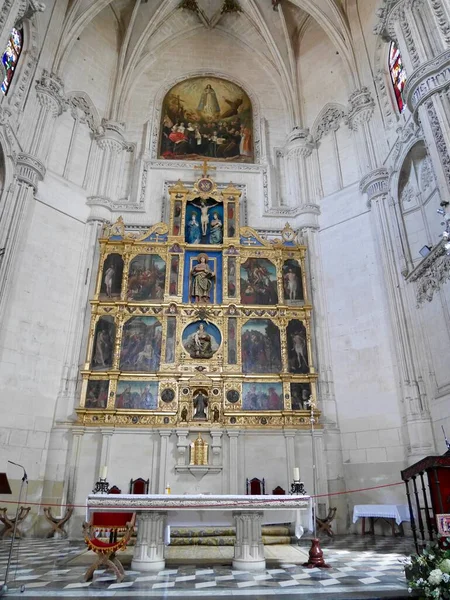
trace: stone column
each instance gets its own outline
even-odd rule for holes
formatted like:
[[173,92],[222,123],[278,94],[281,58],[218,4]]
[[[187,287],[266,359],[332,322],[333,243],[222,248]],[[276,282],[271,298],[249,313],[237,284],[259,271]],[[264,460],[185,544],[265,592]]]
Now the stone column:
[[[177,463],[180,467],[186,465],[189,461],[189,448],[190,444],[188,438],[189,430],[176,430],[177,440],[177,446],[178,454]],[[188,460],[186,462],[186,453]]]
[[348,116],[348,124],[350,129],[353,133],[359,161],[359,169],[361,176],[373,169],[377,162],[375,149],[369,123],[374,113],[375,103],[368,88],[364,87],[352,93],[349,99]]
[[262,512],[234,512],[233,515],[235,519],[236,531],[236,539],[234,552],[234,556],[232,564],[234,569],[249,571],[264,570],[266,566],[264,555],[264,546],[262,540],[262,531],[261,529],[263,514]]
[[97,162],[95,170],[97,174],[97,179],[93,186],[95,191],[93,196],[88,199],[88,204],[92,206],[98,205],[103,206],[110,207],[116,198],[117,192],[120,188],[119,184],[120,170],[120,155],[123,150],[127,151],[132,149],[130,145],[126,142],[124,137],[125,129],[125,124],[104,119],[98,130],[96,141],[101,152],[97,154],[96,160]]
[[131,565],[133,570],[142,571],[161,571],[165,566],[164,549],[165,551],[164,536],[165,524],[167,512],[151,512],[141,512],[137,514],[137,538]]
[[400,0],[396,2],[386,2],[386,6],[380,13],[381,19],[376,29],[376,33],[381,33],[385,39],[395,41],[399,47],[408,77],[404,93],[405,100],[416,121],[420,121],[424,134],[442,198],[447,198],[450,194],[450,163],[449,148],[450,120],[450,104],[448,93],[450,82],[448,75],[450,64],[450,34],[449,5],[446,0]]
[[390,223],[395,222],[389,206],[389,173],[383,166],[364,177],[360,185],[361,192],[367,195],[369,205],[372,211],[379,261],[382,266],[383,278],[386,284],[394,344],[400,378],[403,411],[405,420],[409,462],[412,462],[435,451],[433,435],[428,407],[428,401],[424,386],[424,375],[422,371],[427,363],[419,358],[413,331],[420,331],[419,324],[414,324],[407,299],[408,291],[400,274],[396,259],[394,236],[390,228]]
[[[11,31],[14,27],[19,26],[24,18],[31,18],[35,12],[41,12],[45,10],[45,4],[34,0],[2,0],[0,11],[0,47],[2,51],[6,48]],[[5,74],[3,63],[0,61],[0,81],[3,81]]]
[[[312,153],[315,147],[314,141],[308,129],[303,129],[296,126],[287,139],[283,152],[283,156],[286,162],[286,180],[288,199],[287,204],[292,207],[300,207],[300,211],[307,214],[317,199],[315,175],[315,169],[312,158]],[[317,210],[312,210],[313,215],[319,212],[317,207]]]
[[212,465],[217,466],[222,465],[222,438],[223,432],[219,430],[211,430],[210,434],[212,441],[211,447],[212,457]]
[[163,494],[165,490],[168,475],[167,471],[168,453],[168,441],[171,435],[172,431],[170,430],[160,430],[159,432],[161,441],[160,446],[160,453],[159,472],[158,487],[157,494]]
[[238,439],[240,432],[239,430],[228,430],[227,432],[229,439],[229,487],[228,494],[238,494],[239,487],[238,484]]
[[22,238],[31,217],[34,197],[38,184],[45,176],[45,164],[56,119],[64,109],[64,93],[62,81],[45,71],[36,86],[36,92],[39,105],[39,112],[28,152],[19,153],[16,159],[16,181],[7,197],[8,205],[3,212],[0,230],[0,247],[6,250],[0,266],[0,320],[5,309],[7,291],[11,288],[5,283],[12,278]]
[[66,503],[71,504],[75,502],[78,473],[78,469],[81,452],[83,438],[85,431],[85,427],[74,427],[71,432],[72,434],[72,445],[68,471],[66,474],[64,496]]

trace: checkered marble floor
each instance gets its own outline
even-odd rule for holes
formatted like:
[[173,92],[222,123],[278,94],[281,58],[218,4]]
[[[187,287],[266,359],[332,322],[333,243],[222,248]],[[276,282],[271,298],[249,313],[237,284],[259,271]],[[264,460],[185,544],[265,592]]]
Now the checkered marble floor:
[[[95,571],[93,582],[85,583],[82,578],[88,566],[70,566],[70,561],[86,549],[84,543],[59,540],[26,539],[18,542],[14,548],[8,585],[8,597],[17,595],[38,598],[51,597],[55,598],[76,597],[86,598],[119,596],[130,598],[135,596],[160,597],[232,597],[250,595],[255,599],[269,595],[282,595],[285,599],[301,595],[308,599],[317,596],[324,598],[407,598],[407,590],[401,558],[413,552],[411,540],[404,538],[338,536],[331,540],[323,538],[322,545],[326,561],[331,569],[307,569],[298,564],[285,563],[275,564],[269,563],[265,571],[254,573],[232,569],[230,565],[169,566],[158,573],[143,573],[126,569],[126,579],[118,584],[109,572]],[[10,541],[0,541],[0,583],[4,580]],[[309,548],[308,540],[303,540],[300,546]]]

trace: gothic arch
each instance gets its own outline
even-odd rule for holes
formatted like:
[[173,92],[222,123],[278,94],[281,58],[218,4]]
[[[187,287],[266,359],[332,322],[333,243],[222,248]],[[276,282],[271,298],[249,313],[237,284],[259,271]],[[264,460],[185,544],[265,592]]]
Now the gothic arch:
[[88,94],[82,91],[73,91],[66,94],[66,96],[69,108],[78,108],[85,114],[86,122],[92,133],[95,133],[101,124],[101,119],[98,111],[93,102]]

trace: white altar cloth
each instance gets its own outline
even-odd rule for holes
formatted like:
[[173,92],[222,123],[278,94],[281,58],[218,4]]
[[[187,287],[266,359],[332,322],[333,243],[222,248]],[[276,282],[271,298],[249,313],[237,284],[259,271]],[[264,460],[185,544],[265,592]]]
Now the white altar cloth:
[[313,530],[312,515],[312,502],[310,496],[248,495],[140,495],[118,494],[110,495],[94,494],[88,496],[87,503],[88,516],[91,511],[126,512],[136,512],[138,535],[132,565],[134,569],[148,571],[164,568],[164,547],[167,542],[167,526],[193,526],[197,525],[213,526],[236,525],[235,557],[233,563],[236,568],[258,569],[265,568],[264,553],[261,534],[261,524],[292,523],[296,537],[302,537],[304,530]]
[[410,521],[409,509],[407,505],[387,505],[383,504],[379,505],[373,504],[367,505],[355,505],[353,511],[353,523],[355,523],[358,519],[363,517],[384,518],[390,518],[395,519],[397,525],[399,525],[405,521]]

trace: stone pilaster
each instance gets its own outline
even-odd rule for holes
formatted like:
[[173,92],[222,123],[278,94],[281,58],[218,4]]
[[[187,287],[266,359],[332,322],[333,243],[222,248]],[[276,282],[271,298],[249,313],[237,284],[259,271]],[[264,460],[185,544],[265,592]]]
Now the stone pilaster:
[[101,428],[101,434],[102,438],[100,452],[100,458],[99,467],[101,470],[104,466],[109,467],[109,463],[112,437],[114,433],[114,429],[108,428],[102,429]]
[[239,494],[238,479],[238,438],[241,431],[235,430],[229,430],[227,432],[229,439],[229,487],[228,494]]
[[212,465],[218,466],[222,465],[222,438],[223,432],[219,430],[211,430],[210,435],[212,440],[211,449],[212,456],[211,461],[212,459]]
[[419,324],[415,322],[409,306],[408,293],[396,262],[396,251],[394,239],[390,224],[395,221],[391,213],[389,203],[389,172],[384,168],[378,168],[361,180],[360,189],[363,194],[367,194],[368,204],[371,208],[379,260],[383,270],[383,277],[386,287],[393,331],[392,337],[398,366],[402,394],[401,403],[405,425],[405,431],[408,448],[408,462],[413,461],[435,451],[425,383],[425,375],[422,371],[425,367],[425,361],[420,359],[414,333],[420,330]]
[[159,468],[158,488],[156,493],[163,494],[168,482],[168,458],[169,446],[168,442],[172,432],[171,430],[159,430],[160,438],[160,450],[159,457],[160,455]]
[[45,175],[45,165],[56,119],[64,109],[64,93],[62,81],[45,71],[36,86],[36,92],[39,105],[39,113],[36,120],[36,126],[27,152],[18,152],[15,169],[16,180],[7,199],[8,205],[1,223],[0,247],[4,248],[4,257],[0,266],[0,320],[2,319],[5,305],[6,294],[8,288],[5,284],[13,270],[19,245],[32,213],[34,196],[39,182]]
[[262,532],[261,528],[263,513],[255,512],[237,512],[233,514],[235,518],[236,528],[236,537],[235,550],[233,562],[233,568],[240,570],[241,569],[248,571],[261,570],[265,570],[264,546],[262,540]]

